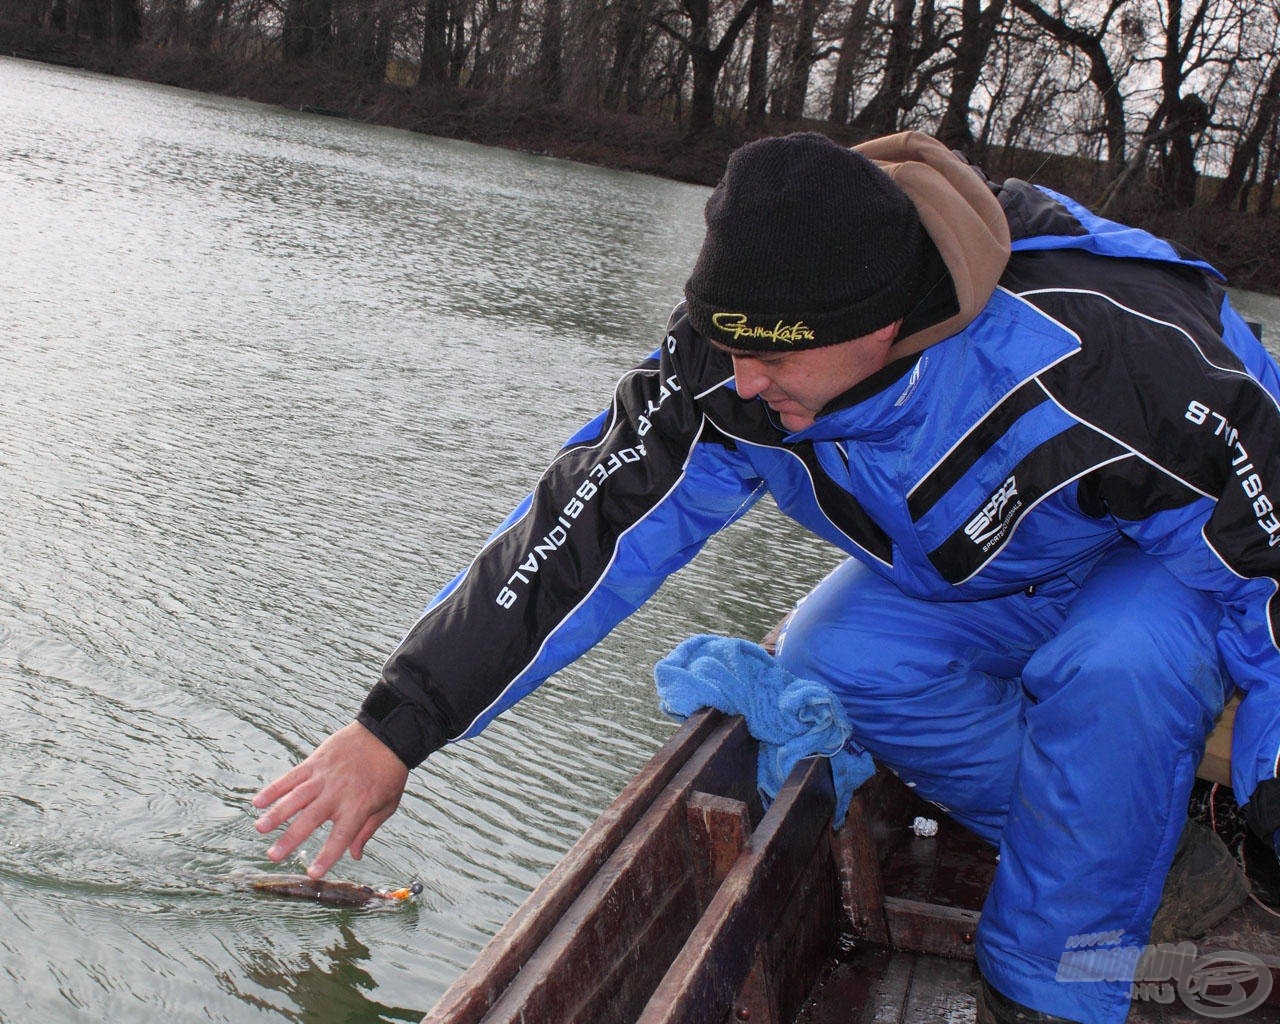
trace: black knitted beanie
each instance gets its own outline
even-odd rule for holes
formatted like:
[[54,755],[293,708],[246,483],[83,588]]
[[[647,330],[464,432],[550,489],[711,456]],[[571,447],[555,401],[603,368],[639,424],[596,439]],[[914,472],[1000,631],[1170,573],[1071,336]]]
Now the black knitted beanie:
[[708,231],[685,292],[689,317],[696,330],[713,341],[735,350],[784,351],[825,346],[868,335],[903,317],[922,295],[927,240],[913,203],[875,163],[817,133],[802,133],[748,143],[734,152],[704,211]]

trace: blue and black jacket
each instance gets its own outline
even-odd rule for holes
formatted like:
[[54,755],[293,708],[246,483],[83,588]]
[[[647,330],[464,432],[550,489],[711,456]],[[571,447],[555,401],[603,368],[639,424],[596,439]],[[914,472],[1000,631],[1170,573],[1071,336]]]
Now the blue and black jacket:
[[[763,402],[738,398],[730,359],[696,334],[678,306],[660,349],[619,380],[611,406],[569,440],[526,499],[495,532],[469,567],[437,595],[385,665],[358,718],[412,767],[444,743],[471,736],[559,669],[590,648],[767,491],[789,516],[924,601],[967,601],[1011,593],[1059,576],[1082,574],[1115,545],[1134,541],[1189,585],[1215,594],[1223,610],[1219,647],[1231,677],[1246,694],[1234,724],[1233,781],[1241,803],[1276,772],[1280,748],[1280,371],[1227,300],[1218,274],[1200,260],[1157,237],[1098,218],[1066,197],[1016,180],[990,188],[1010,229],[1012,254],[980,311],[958,331],[899,358],[834,402],[806,430],[788,434]],[[954,289],[945,289],[941,305],[956,304]]]

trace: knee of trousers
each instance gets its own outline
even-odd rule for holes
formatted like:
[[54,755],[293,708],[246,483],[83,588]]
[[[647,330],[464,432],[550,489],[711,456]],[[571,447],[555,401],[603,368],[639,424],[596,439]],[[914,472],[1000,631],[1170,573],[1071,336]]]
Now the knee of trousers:
[[1192,742],[1201,741],[1222,707],[1227,682],[1214,639],[1215,619],[1208,615],[1200,619],[1185,617],[1169,623],[1159,621],[1099,623],[1067,630],[1044,645],[1028,661],[1022,672],[1022,685],[1037,709],[1030,717],[1045,719],[1048,713],[1078,727],[1090,727],[1100,743],[1113,734],[1131,735],[1145,733]]
[[1215,641],[1222,609],[1211,595],[1187,587],[1167,572],[1156,560],[1134,548],[1124,546],[1096,565],[1067,609],[1062,627],[1028,661],[1022,672],[1022,683],[1032,702],[1055,705],[1064,716],[1083,714],[1104,725],[1105,712],[1140,717],[1157,729],[1194,718],[1197,708],[1216,716],[1222,705],[1225,675]]

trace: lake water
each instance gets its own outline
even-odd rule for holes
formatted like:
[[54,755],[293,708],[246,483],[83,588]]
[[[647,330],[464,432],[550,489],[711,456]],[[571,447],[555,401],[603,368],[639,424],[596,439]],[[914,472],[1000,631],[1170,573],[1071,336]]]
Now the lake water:
[[[413,774],[403,805],[358,863],[344,862],[334,874],[381,886],[419,877],[426,889],[414,907],[360,913],[252,898],[234,888],[236,873],[268,868],[248,798],[353,714],[386,655],[432,593],[464,564],[568,434],[606,401],[615,379],[656,343],[700,241],[706,189],[0,58],[0,843],[0,1021],[372,1021],[417,1019],[674,726],[655,711],[651,664],[690,631],[760,635],[837,557],[763,508],[726,534],[613,637],[471,743],[452,747]],[[1280,300],[1245,294],[1240,305],[1280,339]]]

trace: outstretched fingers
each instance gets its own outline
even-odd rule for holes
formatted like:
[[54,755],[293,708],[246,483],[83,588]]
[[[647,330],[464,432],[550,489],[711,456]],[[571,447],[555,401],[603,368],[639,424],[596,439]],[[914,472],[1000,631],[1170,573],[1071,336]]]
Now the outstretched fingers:
[[346,823],[335,821],[326,841],[308,869],[309,877],[320,878],[341,858],[351,844],[354,832]]
[[[316,879],[320,878],[349,851],[354,860],[362,858],[364,845],[372,835],[393,813],[396,805],[366,815],[362,809],[350,814],[344,813],[341,809],[330,817],[306,825],[305,835],[309,835],[327,820],[333,824],[325,843],[308,868],[308,875]],[[302,825],[301,817],[285,834],[281,841],[289,839],[291,830]],[[290,847],[282,856],[286,856],[296,847]]]
[[267,852],[273,862],[286,858],[327,821],[333,823],[328,838],[307,872],[313,878],[320,878],[349,850],[358,859],[369,837],[395,811],[407,781],[408,769],[388,747],[357,723],[353,723],[326,739],[305,761],[262,789],[253,801],[256,808],[268,808],[255,824],[259,832],[268,832],[289,821],[287,828]]
[[252,799],[252,805],[259,809],[267,808],[310,778],[312,774],[312,763],[310,757],[308,759],[290,769],[260,790]]
[[264,790],[254,802],[255,807],[268,808],[255,822],[256,829],[261,833],[270,832],[309,806],[319,794],[320,788],[317,783],[309,778],[304,778],[295,784],[280,791],[280,795],[268,798],[264,797],[276,784]]
[[362,858],[365,845],[374,833],[394,812],[393,808],[371,816],[365,824],[349,847],[352,858],[358,860]]

